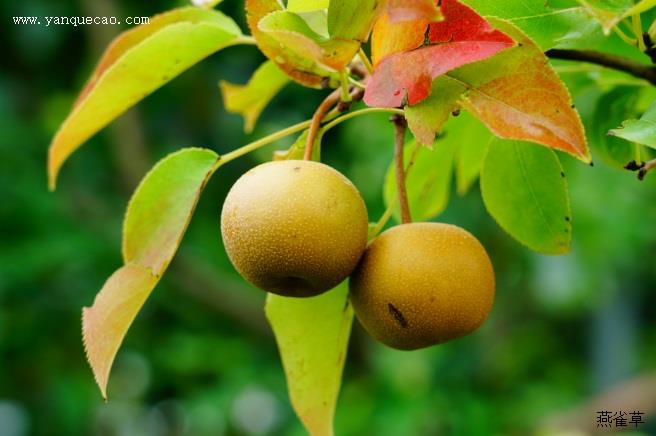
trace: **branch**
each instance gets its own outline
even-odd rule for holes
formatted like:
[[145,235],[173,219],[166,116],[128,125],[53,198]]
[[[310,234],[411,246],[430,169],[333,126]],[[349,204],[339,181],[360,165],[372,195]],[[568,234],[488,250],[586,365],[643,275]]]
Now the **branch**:
[[590,50],[551,49],[544,53],[550,58],[575,61],[580,61],[598,65],[628,73],[636,77],[646,80],[652,84],[656,85],[656,67],[633,61],[624,57]]
[[399,200],[401,212],[402,223],[405,224],[412,222],[410,209],[407,194],[406,183],[406,172],[404,164],[404,155],[405,135],[407,124],[406,119],[401,115],[394,115],[391,119],[395,126],[395,170],[397,189],[397,196]]

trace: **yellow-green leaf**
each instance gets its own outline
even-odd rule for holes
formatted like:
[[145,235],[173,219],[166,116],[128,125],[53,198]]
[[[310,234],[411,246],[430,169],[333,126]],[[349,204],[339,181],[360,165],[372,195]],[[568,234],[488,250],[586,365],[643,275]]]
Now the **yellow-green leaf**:
[[287,10],[298,13],[309,12],[328,8],[329,4],[329,0],[288,0],[287,5]]
[[123,229],[123,255],[125,263],[136,262],[151,269],[158,275],[164,271],[176,251],[193,213],[201,192],[219,159],[218,155],[211,150],[196,148],[188,148],[169,155],[159,162],[143,180],[135,192],[128,206]]
[[288,298],[269,294],[266,305],[266,315],[274,331],[286,375],[289,394],[294,409],[307,430],[312,436],[329,436],[333,434],[333,422],[336,405],[353,317],[353,311],[348,301],[348,287],[344,283],[334,289],[314,298]]
[[260,66],[249,81],[247,85],[239,85],[230,83],[226,81],[220,81],[220,87],[222,92],[225,108],[230,112],[240,114],[244,117],[245,123],[244,129],[248,134],[252,131],[261,113],[266,106],[290,80],[287,75],[283,72],[270,60]]
[[113,274],[107,281],[100,292],[96,297],[92,307],[83,309],[82,315],[83,333],[83,338],[86,354],[103,397],[107,398],[106,388],[109,375],[113,361],[130,325],[134,320],[138,312],[158,281],[158,277],[153,274],[151,270],[140,265],[131,263],[122,267]]
[[89,138],[129,108],[191,66],[218,50],[241,41],[241,31],[232,19],[217,11],[190,7],[175,10],[153,17],[148,24],[139,26],[122,34],[109,46],[88,82],[76,101],[73,109],[56,134],[50,146],[48,167],[49,185],[54,189],[58,172],[65,160]]
[[201,192],[214,170],[219,158],[213,151],[201,149],[185,149],[163,158],[143,180],[130,201],[124,225],[123,250],[125,265],[110,278],[97,296],[92,307],[83,311],[83,337],[88,359],[103,396],[106,397],[106,388],[110,370],[118,349],[136,315],[166,269],[177,249],[193,213]]

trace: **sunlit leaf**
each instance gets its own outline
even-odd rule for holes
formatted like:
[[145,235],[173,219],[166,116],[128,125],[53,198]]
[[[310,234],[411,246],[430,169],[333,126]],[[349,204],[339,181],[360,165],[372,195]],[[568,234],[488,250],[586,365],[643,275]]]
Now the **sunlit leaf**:
[[275,40],[284,50],[285,56],[289,56],[308,64],[308,68],[317,69],[327,68],[332,71],[340,71],[347,65],[359,49],[360,42],[348,39],[326,38],[314,31],[300,15],[286,11],[277,11],[266,15],[258,24],[259,30]]
[[327,67],[319,65],[313,60],[305,56],[300,56],[295,52],[291,52],[271,35],[261,30],[259,24],[262,19],[271,13],[284,11],[278,0],[246,0],[245,4],[247,21],[251,32],[257,41],[258,47],[267,58],[273,62],[292,79],[308,87],[321,88],[327,86],[337,86],[339,82],[339,75]]
[[88,359],[103,396],[106,397],[106,388],[110,370],[117,352],[131,324],[165,270],[175,253],[191,218],[199,197],[218,160],[218,155],[209,150],[197,149],[184,149],[167,157],[158,163],[144,179],[131,199],[125,219],[123,247],[125,265],[110,278],[97,296],[92,307],[83,309],[83,337]]
[[505,231],[532,250],[545,254],[562,254],[568,252],[571,244],[571,214],[568,191],[564,172],[556,154],[551,150],[527,142],[496,139],[489,144],[481,175],[481,188],[484,202],[488,211]]
[[107,281],[95,299],[92,307],[83,309],[82,316],[83,338],[86,354],[103,397],[107,398],[106,387],[111,367],[120,346],[130,326],[159,279],[149,268],[136,264],[127,264],[115,272]]
[[[382,107],[399,107],[406,104],[413,105],[419,103],[430,95],[433,79],[458,67],[485,59],[513,46],[515,42],[504,33],[491,27],[488,22],[471,9],[453,0],[443,0],[441,8],[444,17],[443,21],[430,24],[428,32],[424,33],[429,41],[429,45],[407,52],[395,54],[384,58],[377,66],[368,85],[364,100],[369,106]],[[423,29],[415,29],[416,33]]]
[[217,11],[191,7],[171,11],[151,18],[150,24],[142,25],[121,34],[107,49],[87,84],[76,101],[72,111],[63,123],[50,145],[48,167],[49,184],[53,190],[59,169],[68,157],[89,138],[130,107],[202,59],[226,46],[240,42],[241,32],[233,20]]
[[656,149],[656,103],[653,103],[640,119],[632,119],[624,121],[621,127],[610,130],[609,134],[620,138]]
[[489,19],[494,25],[508,34],[520,43],[518,46],[504,51],[493,58],[463,67],[446,75],[455,81],[453,86],[464,84],[469,89],[461,99],[461,104],[483,122],[499,137],[531,141],[569,153],[585,162],[590,162],[590,157],[584,130],[579,116],[574,108],[570,94],[562,81],[551,67],[548,60],[539,47],[513,25],[502,20]]
[[244,118],[245,122],[244,130],[248,133],[252,131],[261,113],[266,106],[290,80],[272,61],[267,61],[258,68],[249,81],[247,85],[239,85],[230,83],[226,81],[221,81],[220,86],[222,93],[225,107],[229,112],[241,114]]
[[[444,142],[438,138],[432,150],[425,147],[420,147],[414,142],[407,144],[404,151],[404,159],[407,165],[411,162],[406,175],[406,187],[412,218],[417,221],[425,221],[435,217],[445,210],[448,204],[452,180],[454,157],[456,150],[456,145],[454,141]],[[393,162],[388,169],[384,187],[384,200],[387,205],[396,200],[396,180]],[[400,210],[398,205],[394,213],[397,221],[400,221]]]
[[299,13],[317,11],[315,10],[327,9],[329,4],[329,0],[288,0],[287,5],[287,10]]
[[310,435],[332,435],[334,414],[341,383],[342,372],[347,351],[348,340],[353,319],[353,311],[348,301],[348,288],[345,282],[336,288],[319,296],[310,298],[288,298],[269,294],[266,305],[266,316],[274,331],[285,371],[290,399],[295,410]]
[[190,220],[201,192],[219,159],[217,154],[208,149],[191,148],[181,150],[166,157],[158,163],[142,181],[130,201],[126,214],[123,232],[123,256],[126,263],[135,262],[152,269],[154,273],[160,275],[168,265],[176,251]]

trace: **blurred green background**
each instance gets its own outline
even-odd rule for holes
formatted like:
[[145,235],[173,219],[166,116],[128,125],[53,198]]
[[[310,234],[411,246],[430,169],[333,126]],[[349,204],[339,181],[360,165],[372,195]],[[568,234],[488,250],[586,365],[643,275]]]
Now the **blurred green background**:
[[[170,1],[85,0],[56,2],[29,0],[21,3],[1,2],[2,66],[0,70],[0,436],[46,435],[304,435],[288,403],[284,377],[273,338],[263,316],[264,293],[249,286],[234,272],[220,243],[219,214],[224,195],[241,173],[290,143],[283,141],[221,169],[209,184],[175,261],[132,327],[117,358],[109,386],[110,402],[104,404],[85,360],[80,335],[80,307],[90,305],[105,279],[120,265],[120,232],[124,208],[138,181],[157,160],[180,147],[204,146],[222,153],[308,117],[325,94],[289,85],[265,112],[253,135],[244,136],[242,119],[224,111],[217,81],[244,82],[263,59],[254,47],[232,47],[208,59],[151,96],[89,141],[64,167],[56,193],[47,192],[45,165],[48,144],[106,44],[125,26],[36,26],[12,24],[11,16],[147,16],[181,4]],[[553,434],[552,430],[595,429],[598,410],[645,412],[639,431],[656,435],[656,173],[640,184],[633,174],[610,167],[607,153],[625,153],[627,144],[613,143],[600,147],[593,169],[564,157],[572,198],[574,233],[573,253],[560,258],[535,255],[505,234],[485,212],[477,187],[464,197],[453,194],[449,207],[439,220],[463,226],[480,238],[491,254],[498,278],[497,300],[491,318],[478,333],[445,345],[410,353],[390,350],[374,342],[355,323],[336,420],[337,435]],[[392,154],[392,128],[384,115],[373,115],[345,123],[326,137],[324,159],[351,178],[364,195],[373,221],[383,213],[381,185]],[[638,103],[656,95],[623,76],[607,78],[595,68],[567,72],[565,63],[563,77],[571,84],[594,147],[606,130],[617,126]],[[226,0],[221,7],[245,28],[241,1]]]

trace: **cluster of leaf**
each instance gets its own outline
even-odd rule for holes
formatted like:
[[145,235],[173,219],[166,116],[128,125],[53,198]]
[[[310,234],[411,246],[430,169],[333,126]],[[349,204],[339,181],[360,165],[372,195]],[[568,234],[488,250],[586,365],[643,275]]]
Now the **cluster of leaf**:
[[[64,161],[89,138],[134,104],[200,60],[229,45],[255,43],[268,59],[245,86],[221,82],[226,109],[243,114],[249,131],[266,105],[291,79],[310,88],[365,87],[364,102],[371,107],[395,110],[401,108],[417,141],[407,145],[409,198],[414,217],[419,220],[432,219],[445,209],[454,170],[459,193],[465,193],[479,177],[486,209],[508,233],[537,252],[553,254],[568,252],[571,241],[571,213],[564,171],[555,150],[566,152],[587,163],[591,160],[584,129],[567,88],[543,52],[554,47],[587,47],[627,17],[644,12],[654,6],[649,0],[603,2],[563,0],[530,3],[442,0],[438,6],[431,0],[337,0],[289,1],[284,8],[277,0],[246,0],[247,20],[253,37],[244,36],[232,19],[217,11],[192,7],[169,11],[118,37],[107,50],[50,146],[48,169],[51,188]],[[87,354],[103,396],[114,357],[133,319],[171,262],[208,178],[223,164],[274,139],[305,130],[310,123],[302,123],[222,157],[207,149],[186,148],[165,158],[146,176],[130,201],[123,228],[123,266],[108,279],[91,308],[83,309],[83,332]],[[331,426],[352,318],[344,288],[317,298],[295,302],[270,295],[266,313],[275,331],[288,379],[291,398],[299,417],[314,434],[328,433]],[[628,122],[613,135],[653,147],[652,110],[639,120]],[[391,207],[396,200],[394,174],[390,169],[384,188],[385,198]],[[354,75],[351,66],[363,64],[373,70],[363,78]],[[283,158],[297,158],[306,133]],[[362,47],[370,40],[372,65]],[[317,330],[313,336],[307,334],[309,324]]]

